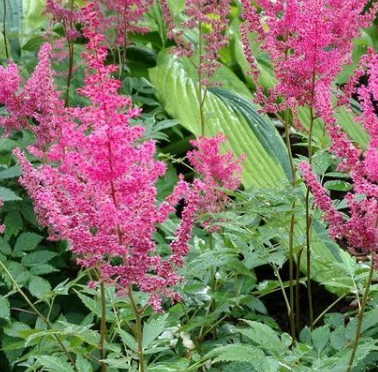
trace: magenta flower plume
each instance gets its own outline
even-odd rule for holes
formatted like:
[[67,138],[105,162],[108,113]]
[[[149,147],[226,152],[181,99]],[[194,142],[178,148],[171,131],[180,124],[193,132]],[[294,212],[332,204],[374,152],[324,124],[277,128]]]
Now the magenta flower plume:
[[[195,209],[195,196],[184,181],[179,182],[173,194],[158,206],[155,183],[165,172],[165,164],[155,160],[155,142],[143,140],[144,128],[129,125],[130,119],[140,116],[140,110],[132,107],[130,98],[117,94],[122,83],[111,75],[118,67],[105,64],[107,50],[103,43],[104,35],[96,33],[100,25],[95,1],[81,9],[85,23],[83,32],[88,41],[83,57],[88,66],[85,72],[85,84],[78,92],[89,100],[87,107],[71,109],[66,108],[54,89],[48,55],[50,48],[47,44],[43,46],[39,55],[40,61],[35,72],[22,91],[18,93],[19,78],[13,65],[0,71],[13,77],[12,84],[5,88],[14,93],[9,97],[0,90],[0,98],[6,105],[10,115],[24,118],[23,125],[32,129],[37,138],[37,145],[29,149],[42,164],[36,169],[19,149],[14,152],[24,172],[20,180],[33,200],[40,224],[49,228],[50,240],[62,239],[68,241],[71,249],[78,258],[78,263],[82,266],[95,269],[100,275],[102,281],[114,286],[121,292],[127,292],[131,285],[150,294],[150,302],[157,311],[161,310],[161,297],[178,299],[174,287],[182,280],[176,272],[177,267],[183,265],[183,257],[187,252]],[[175,210],[175,205],[182,197],[186,200],[180,224],[171,245],[171,255],[159,256],[153,237],[157,224],[164,222]],[[33,118],[37,124],[33,125],[28,124],[28,118]],[[24,94],[27,99],[23,102]]]
[[[245,157],[241,155],[238,159],[234,159],[234,155],[230,150],[223,154],[220,153],[220,147],[228,139],[221,132],[212,138],[201,137],[197,140],[192,140],[191,144],[196,148],[186,154],[190,163],[194,169],[201,177],[194,181],[194,188],[197,199],[196,201],[199,214],[204,213],[216,213],[224,209],[227,204],[229,199],[224,189],[231,191],[237,190],[240,186],[241,182],[242,168],[241,164]],[[212,220],[208,219],[202,225],[207,226],[211,224]]]
[[114,16],[110,16],[110,27],[116,30],[115,44],[117,45],[126,46],[127,42],[127,32],[136,33],[147,33],[149,29],[140,25],[140,21],[153,4],[153,0],[100,0],[105,5],[107,9],[114,13]]
[[344,238],[350,246],[374,253],[378,248],[378,169],[378,156],[377,152],[378,142],[378,120],[374,110],[372,98],[377,98],[378,56],[371,53],[364,58],[368,80],[367,86],[360,86],[357,90],[362,111],[361,115],[357,118],[369,135],[370,140],[368,149],[364,155],[355,147],[338,126],[333,123],[328,124],[327,127],[332,143],[330,150],[342,160],[338,169],[349,173],[353,181],[353,190],[346,195],[345,202],[348,209],[348,216],[343,217],[333,207],[331,201],[316,178],[311,172],[309,165],[305,163],[301,163],[299,168],[302,170],[304,179],[314,195],[314,201],[318,208],[324,212],[324,218],[330,227],[332,237]]
[[[227,17],[229,13],[230,5],[230,0],[185,0],[185,15],[187,19],[180,24],[176,25],[175,24],[166,1],[162,0],[161,6],[163,17],[168,28],[168,37],[176,42],[177,46],[173,51],[179,56],[185,56],[192,58],[198,50],[199,53],[197,67],[198,74],[203,85],[210,85],[209,78],[214,74],[215,70],[219,65],[218,61],[220,49],[227,45],[228,39],[224,34],[227,29],[228,21]],[[184,31],[192,30],[199,31],[199,39],[197,47],[192,42],[185,38]]]
[[[273,65],[278,84],[272,93],[273,101],[279,96],[284,97],[287,106],[298,105],[302,106],[306,105],[314,107],[323,119],[330,115],[327,101],[330,101],[332,83],[345,64],[351,63],[352,39],[359,35],[359,29],[367,25],[369,21],[373,20],[377,7],[377,3],[369,12],[363,13],[367,0],[288,0],[283,1],[263,0],[257,0],[256,5],[262,9],[260,15],[248,0],[242,2],[244,7],[245,29],[258,32],[262,49],[268,53]],[[247,57],[251,63],[253,71],[257,71],[252,57],[248,52]],[[276,111],[282,109],[281,105],[277,106]],[[275,109],[270,105],[269,110]],[[245,45],[247,40],[244,36]]]

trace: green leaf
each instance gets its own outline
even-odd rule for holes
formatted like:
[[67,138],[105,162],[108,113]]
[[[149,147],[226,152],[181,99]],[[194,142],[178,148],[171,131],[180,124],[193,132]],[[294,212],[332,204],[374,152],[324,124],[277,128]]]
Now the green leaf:
[[8,242],[4,238],[0,236],[0,252],[5,255],[7,256],[11,254],[12,250]]
[[8,201],[17,201],[22,200],[16,193],[9,189],[4,187],[0,187],[0,199],[5,202]]
[[0,180],[8,179],[16,177],[18,177],[22,174],[20,166],[16,165],[9,168],[0,172]]
[[276,332],[271,328],[266,325],[255,321],[245,320],[243,321],[249,325],[249,327],[240,329],[238,331],[247,337],[254,343],[258,345],[261,349],[269,350],[274,353],[279,353],[282,348],[282,344]]
[[272,369],[269,363],[267,358],[262,350],[251,345],[239,344],[233,344],[217,348],[215,351],[208,354],[209,356],[216,355],[214,361],[215,363],[224,362],[243,362],[248,363],[255,368],[258,372],[272,372],[277,370]]
[[142,340],[143,349],[147,349],[158,336],[164,331],[168,314],[166,314],[162,316],[152,320],[144,324],[143,331],[143,342]]
[[44,264],[51,260],[53,258],[57,256],[57,253],[45,250],[40,250],[42,251],[33,252],[28,254],[22,258],[21,263],[28,267],[29,267],[35,264]]
[[[80,293],[76,293],[85,306],[91,311],[99,317],[101,317],[102,316],[101,309],[99,302],[91,298],[90,297]],[[110,321],[114,320],[114,316],[112,312],[110,310],[110,306],[107,306],[106,311],[106,319]]]
[[[281,180],[286,179],[285,171],[287,160],[286,151],[282,140],[273,125],[258,115],[250,103],[235,93],[228,92],[222,89],[208,91],[204,105],[205,127],[205,136],[212,136],[219,132],[223,132],[229,140],[224,148],[229,148],[237,155],[246,154],[246,159],[243,163],[244,170],[242,180],[245,187],[258,186],[258,187],[277,186]],[[167,51],[163,51],[159,53],[157,67],[150,70],[150,76],[153,84],[157,90],[157,95],[167,111],[172,117],[179,120],[182,125],[197,136],[201,135],[201,124],[198,100],[198,90],[195,77],[186,59],[177,59]]]
[[117,333],[121,336],[122,340],[127,347],[134,351],[137,351],[138,347],[137,341],[136,341],[134,337],[124,330],[123,329],[119,329],[118,328]]
[[49,292],[51,291],[51,286],[49,282],[47,280],[37,276],[32,276],[32,278],[29,283],[28,288],[30,292],[34,297],[39,298],[43,297],[45,295]]
[[19,146],[17,142],[13,140],[6,138],[0,138],[0,153],[10,152],[11,151],[15,148]]
[[82,357],[83,356],[78,355],[76,361],[76,366],[78,370],[78,372],[93,372],[93,368],[89,361]]
[[314,346],[318,353],[320,355],[327,345],[330,337],[330,330],[328,326],[323,326],[316,329],[312,332],[312,338]]
[[40,355],[42,356],[36,356],[37,359],[39,363],[43,366],[46,371],[51,372],[75,372],[73,367],[72,367],[70,363],[68,363],[64,357],[60,357],[50,356]]
[[18,257],[22,256],[24,252],[30,251],[34,250],[41,241],[42,241],[43,237],[37,234],[29,232],[25,232],[20,235],[17,240],[12,254],[14,257]]
[[354,187],[351,184],[345,181],[339,180],[332,180],[324,183],[324,187],[329,190],[340,191],[341,191],[345,192],[350,190]]
[[9,319],[11,314],[10,313],[10,306],[9,301],[6,297],[2,296],[0,296],[0,319]]

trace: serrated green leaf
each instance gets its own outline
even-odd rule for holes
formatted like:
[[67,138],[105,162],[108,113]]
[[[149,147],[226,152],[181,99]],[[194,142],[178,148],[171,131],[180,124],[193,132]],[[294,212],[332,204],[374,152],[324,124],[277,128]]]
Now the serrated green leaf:
[[0,236],[0,252],[7,256],[11,254],[12,250],[9,244],[4,238]]
[[22,173],[20,166],[16,165],[17,166],[13,166],[0,172],[0,180],[11,179],[9,178],[19,177]]
[[9,301],[6,297],[2,296],[0,296],[0,319],[9,319],[10,317],[10,306]]
[[15,192],[9,189],[4,187],[0,187],[0,199],[5,202],[8,201],[17,201],[22,200]]
[[214,363],[225,362],[243,362],[248,363],[255,368],[258,372],[273,372],[263,351],[251,345],[239,344],[233,344],[217,348],[214,352],[208,355],[215,355]]
[[26,255],[22,258],[21,263],[28,267],[32,265],[39,264],[44,264],[51,260],[53,258],[57,256],[57,253],[45,250],[40,250],[42,251],[38,251],[30,253]]
[[40,356],[36,356],[37,359],[39,363],[43,366],[46,371],[51,372],[75,372],[74,369],[71,364],[67,362],[65,358],[63,357],[47,356],[44,355]]
[[312,336],[313,344],[318,353],[320,355],[327,345],[330,337],[330,330],[328,326],[323,326],[316,329],[312,332]]
[[20,235],[17,240],[13,251],[12,255],[16,257],[22,256],[24,252],[33,251],[42,240],[43,238],[44,237],[37,234],[29,232],[25,232]]
[[250,339],[250,340],[261,348],[267,350],[269,350],[274,353],[279,353],[283,346],[277,334],[273,329],[266,325],[259,322],[247,320],[242,320],[250,327],[246,328],[242,328],[238,331]]
[[[101,309],[99,302],[81,293],[77,293],[80,299],[87,308],[99,317],[101,317],[102,316]],[[114,320],[114,316],[112,312],[110,310],[110,306],[107,306],[106,311],[106,319],[110,321]]]
[[137,351],[138,347],[138,346],[137,342],[133,336],[124,330],[122,329],[118,329],[117,332],[121,337],[122,341],[124,342],[127,347],[134,351]]
[[49,282],[47,280],[37,276],[32,276],[32,277],[29,283],[28,288],[30,292],[34,297],[39,298],[43,297],[45,295],[49,292],[51,291],[51,286]]
[[83,358],[82,356],[78,355],[76,361],[76,366],[78,370],[78,372],[93,372],[93,368],[89,361]]
[[166,314],[162,316],[152,320],[144,324],[143,331],[143,339],[142,343],[143,349],[147,349],[158,336],[164,331],[168,314]]

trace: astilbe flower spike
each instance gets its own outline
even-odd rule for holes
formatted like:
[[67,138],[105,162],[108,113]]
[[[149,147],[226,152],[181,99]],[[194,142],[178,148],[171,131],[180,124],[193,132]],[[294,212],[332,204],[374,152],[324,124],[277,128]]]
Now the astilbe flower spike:
[[[271,97],[267,100],[260,90],[258,97],[260,102],[267,105],[267,111],[280,111],[285,107],[306,106],[315,107],[318,116],[325,117],[329,115],[329,108],[328,103],[331,99],[331,91],[332,85],[337,75],[345,64],[351,63],[352,39],[359,35],[359,29],[369,24],[374,18],[377,7],[376,3],[369,12],[364,13],[364,8],[367,4],[367,0],[286,0],[282,1],[266,0],[256,0],[256,4],[261,10],[261,15],[257,12],[256,7],[248,0],[242,0],[244,11],[245,24],[242,28],[243,39],[247,58],[250,63],[254,77],[258,75],[256,66],[250,52],[247,35],[247,31],[258,33],[258,40],[261,44],[261,48],[267,52],[273,65],[278,84],[270,93]],[[285,102],[281,105],[275,105],[277,97],[283,97]]]
[[[190,140],[195,149],[187,153],[188,160],[193,168],[201,177],[195,180],[193,185],[197,198],[197,202],[198,213],[217,213],[224,209],[228,202],[229,198],[224,190],[235,191],[240,187],[241,182],[242,168],[241,164],[245,157],[241,155],[238,159],[234,159],[233,153],[229,150],[225,154],[220,154],[220,146],[228,140],[223,134],[219,133],[213,138],[200,137],[196,140]],[[203,221],[203,226],[209,226],[213,222],[211,218]],[[216,227],[210,227],[213,232]]]
[[[227,29],[228,21],[227,17],[229,13],[230,5],[230,0],[185,0],[185,15],[188,19],[176,26],[167,4],[166,0],[162,0],[161,5],[164,20],[168,30],[168,37],[176,42],[177,46],[174,49],[175,54],[192,58],[198,50],[199,63],[196,63],[197,69],[202,85],[211,85],[209,78],[214,74],[216,69],[219,65],[218,61],[220,49],[227,45],[228,37],[224,35]],[[189,41],[184,34],[189,30],[194,30],[199,32],[198,46],[194,41]]]
[[331,200],[324,190],[314,174],[312,174],[309,165],[302,162],[299,167],[303,173],[303,177],[313,193],[315,205],[324,212],[324,218],[330,226],[331,235],[335,238],[344,238],[350,246],[360,249],[366,252],[376,252],[378,245],[378,173],[377,169],[378,161],[377,149],[378,143],[378,119],[374,111],[372,100],[377,98],[378,56],[371,53],[364,59],[367,64],[366,73],[369,80],[367,85],[357,88],[362,112],[357,121],[361,122],[370,137],[369,147],[365,155],[358,150],[335,123],[328,123],[327,127],[332,143],[330,150],[341,159],[338,169],[345,172],[349,172],[353,182],[353,190],[345,196],[345,202],[348,209],[348,217],[343,215],[333,207]]
[[[155,182],[165,171],[165,165],[154,159],[156,144],[152,141],[143,141],[143,128],[129,125],[129,119],[139,116],[140,110],[132,107],[130,98],[118,94],[121,82],[111,77],[117,66],[105,65],[108,50],[102,45],[103,36],[95,31],[99,27],[95,3],[89,3],[82,10],[85,21],[84,36],[88,39],[87,50],[83,56],[88,65],[85,75],[85,84],[79,92],[89,100],[89,106],[73,109],[65,108],[57,92],[53,91],[50,67],[47,61],[50,48],[47,44],[41,48],[39,65],[22,93],[38,82],[47,81],[51,97],[46,102],[47,108],[35,97],[27,112],[24,108],[21,115],[26,118],[34,118],[37,124],[32,127],[37,139],[37,146],[31,149],[34,156],[42,162],[38,168],[34,168],[23,153],[18,149],[14,152],[23,170],[21,181],[34,201],[35,210],[42,226],[48,227],[50,239],[62,239],[68,241],[71,249],[79,258],[78,263],[85,267],[95,268],[101,276],[101,280],[115,286],[120,291],[127,291],[132,284],[151,295],[150,300],[156,311],[161,309],[161,297],[178,298],[173,288],[181,280],[176,271],[177,266],[183,265],[183,256],[188,252],[188,244],[196,206],[190,202],[196,198],[184,181],[180,182],[171,196],[158,207],[157,203]],[[171,245],[172,255],[164,258],[157,253],[153,236],[157,224],[166,220],[175,210],[175,204],[184,197],[186,201],[181,222]],[[17,116],[17,109],[12,107],[7,110]],[[49,147],[45,142],[46,132],[49,138]],[[14,93],[15,101],[20,97]]]

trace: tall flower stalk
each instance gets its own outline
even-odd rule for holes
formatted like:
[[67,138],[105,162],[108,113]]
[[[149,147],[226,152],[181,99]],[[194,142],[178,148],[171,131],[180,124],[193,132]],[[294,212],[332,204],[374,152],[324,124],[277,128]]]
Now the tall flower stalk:
[[[163,0],[160,6],[162,11],[164,20],[168,30],[168,37],[176,42],[176,46],[172,51],[179,57],[186,56],[196,69],[198,81],[198,102],[200,121],[200,132],[203,137],[205,134],[205,120],[204,106],[208,89],[211,85],[217,85],[210,80],[219,65],[219,52],[221,48],[227,45],[228,39],[225,35],[228,23],[227,17],[229,13],[230,5],[230,0],[185,0],[185,9],[184,13],[187,19],[184,22],[176,24],[166,0]],[[185,33],[191,29],[199,36],[195,43],[186,38]]]
[[[293,124],[298,128],[303,128],[296,115],[299,107],[307,107],[310,113],[310,122],[308,126],[308,150],[309,162],[312,163],[312,137],[316,117],[325,118],[326,114],[324,102],[332,99],[332,88],[335,78],[345,64],[351,63],[352,39],[359,34],[359,29],[369,23],[375,15],[376,5],[369,13],[364,13],[365,0],[287,0],[283,1],[261,0],[256,1],[259,10],[247,0],[242,0],[244,11],[245,23],[242,29],[242,38],[247,59],[251,66],[251,72],[257,86],[257,102],[261,104],[267,112],[279,113],[290,108],[293,115]],[[252,55],[248,40],[247,31],[254,31],[258,33],[258,40],[263,50],[267,52],[271,60],[278,83],[275,88],[267,92],[267,97],[262,88],[258,86],[258,69]],[[311,280],[311,234],[310,195],[307,189],[305,198],[306,212],[306,233],[307,285],[309,304],[310,325],[312,328],[313,318]]]

